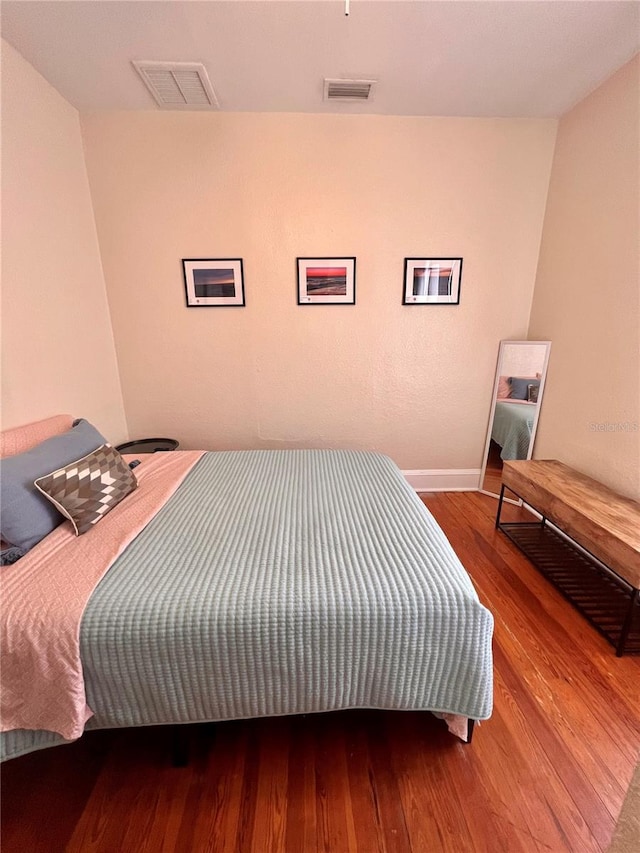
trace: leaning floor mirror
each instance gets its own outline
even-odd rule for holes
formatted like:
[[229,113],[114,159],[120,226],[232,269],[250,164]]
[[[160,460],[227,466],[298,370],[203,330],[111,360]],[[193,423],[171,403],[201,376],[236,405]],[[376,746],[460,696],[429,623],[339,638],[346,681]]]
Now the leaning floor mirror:
[[544,390],[551,343],[547,341],[502,341],[500,345],[496,372],[491,401],[490,415],[479,486],[479,492],[499,497],[503,461],[521,459],[526,460],[531,458]]

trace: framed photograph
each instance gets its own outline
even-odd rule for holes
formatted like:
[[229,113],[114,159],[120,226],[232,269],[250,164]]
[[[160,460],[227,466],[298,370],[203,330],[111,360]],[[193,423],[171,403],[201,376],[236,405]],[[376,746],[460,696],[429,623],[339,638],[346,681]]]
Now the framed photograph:
[[243,259],[182,259],[186,295],[187,307],[236,307],[245,305],[243,273]]
[[430,304],[459,304],[460,300],[461,277],[463,258],[419,259],[415,258],[405,258],[404,271],[404,284],[402,304],[407,305]]
[[297,260],[298,282],[298,305],[327,304],[355,304],[355,257],[331,258],[299,258]]

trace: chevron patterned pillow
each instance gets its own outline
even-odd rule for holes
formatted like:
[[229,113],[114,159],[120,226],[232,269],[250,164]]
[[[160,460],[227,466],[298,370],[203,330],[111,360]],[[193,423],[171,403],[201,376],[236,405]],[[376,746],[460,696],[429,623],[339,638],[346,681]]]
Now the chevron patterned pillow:
[[34,485],[67,518],[71,521],[77,536],[85,533],[137,487],[137,479],[118,451],[109,444],[104,444],[84,457],[34,481]]

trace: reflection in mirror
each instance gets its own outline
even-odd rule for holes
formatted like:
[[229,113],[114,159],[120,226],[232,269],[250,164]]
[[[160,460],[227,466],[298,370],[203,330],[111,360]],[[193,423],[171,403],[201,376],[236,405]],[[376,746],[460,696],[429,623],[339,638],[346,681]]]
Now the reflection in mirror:
[[531,458],[542,400],[551,343],[528,341],[501,341],[492,397],[489,422],[479,486],[480,491],[498,497],[500,492],[503,461]]

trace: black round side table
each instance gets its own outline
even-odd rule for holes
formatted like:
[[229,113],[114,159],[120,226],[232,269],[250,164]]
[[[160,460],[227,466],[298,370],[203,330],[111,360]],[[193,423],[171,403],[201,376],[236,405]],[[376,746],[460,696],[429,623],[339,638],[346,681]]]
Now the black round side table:
[[133,454],[140,453],[150,453],[172,451],[176,450],[180,446],[177,440],[169,438],[147,438],[144,439],[126,442],[116,447],[116,450],[121,453]]

